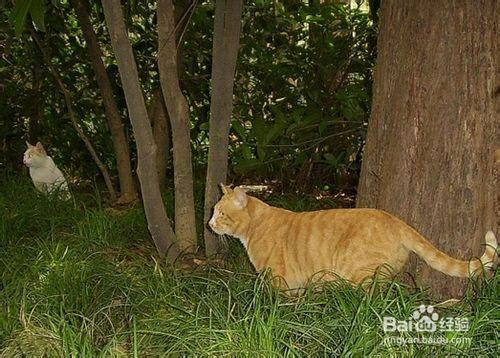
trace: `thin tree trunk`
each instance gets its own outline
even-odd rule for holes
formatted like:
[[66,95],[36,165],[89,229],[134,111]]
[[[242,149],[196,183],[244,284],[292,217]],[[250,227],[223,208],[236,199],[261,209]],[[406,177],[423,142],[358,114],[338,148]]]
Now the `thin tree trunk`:
[[79,123],[76,115],[73,109],[71,94],[60,77],[58,72],[52,63],[50,56],[43,43],[34,30],[34,29],[30,27],[30,33],[34,41],[35,41],[41,52],[45,62],[64,97],[70,120],[78,135],[85,145],[102,174],[112,202],[116,201],[116,194],[108,169],[102,161],[88,138],[85,134]]
[[174,8],[171,0],[159,0],[157,5],[158,31],[158,65],[162,90],[170,121],[172,132],[175,196],[175,231],[181,249],[188,252],[196,251],[197,241],[193,187],[192,157],[191,153],[190,132],[189,111],[186,99],[182,93],[179,84],[177,57],[177,48],[175,38],[175,29]]
[[[364,153],[357,203],[357,207],[376,207],[392,213],[409,223],[439,248],[454,257],[464,259],[480,256],[484,250],[484,236],[487,230],[497,230],[492,202],[499,183],[493,173],[493,154],[498,133],[498,120],[494,100],[495,59],[498,55],[497,48],[498,5],[494,0],[474,1],[441,1],[423,0],[418,2],[382,1],[377,66],[375,73],[373,106]],[[465,281],[449,277],[434,271],[420,260],[411,259],[410,272],[418,272],[425,285],[430,285],[433,291],[445,296],[461,294]]]
[[90,21],[88,6],[85,0],[70,0],[73,7],[74,8],[84,36],[96,79],[102,98],[115,153],[120,187],[120,197],[117,202],[124,203],[131,202],[137,198],[137,194],[133,179],[130,157],[130,150],[128,141],[117,104],[113,95],[112,86],[102,59],[102,52]]
[[149,118],[147,112],[142,90],[140,86],[137,68],[124,21],[120,0],[108,0],[102,2],[106,20],[113,48],[117,61],[124,92],[137,146],[138,156],[138,166],[137,170],[140,183],[143,202],[149,230],[161,258],[166,254],[171,261],[175,260],[179,254],[175,236],[169,221],[161,196],[156,165],[156,147]]
[[166,183],[166,176],[167,168],[170,157],[170,133],[168,112],[164,102],[163,95],[161,89],[158,89],[154,92],[153,101],[150,105],[149,116],[152,123],[153,134],[156,146],[157,146],[157,169],[159,178],[160,188],[164,190]]
[[[215,12],[212,69],[211,111],[209,137],[210,142],[205,193],[204,214],[204,223],[209,222],[213,208],[220,196],[218,183],[225,183],[227,177],[229,134],[231,120],[234,78],[239,41],[243,0],[217,0]],[[220,240],[205,226],[204,237],[207,256],[221,253],[222,248],[219,244]]]

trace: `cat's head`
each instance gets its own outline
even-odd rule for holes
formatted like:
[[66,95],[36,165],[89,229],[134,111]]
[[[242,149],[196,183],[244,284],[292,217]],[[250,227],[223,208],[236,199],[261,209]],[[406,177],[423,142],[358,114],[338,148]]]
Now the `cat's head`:
[[237,186],[234,190],[220,183],[223,195],[219,202],[215,205],[213,215],[208,224],[213,231],[218,234],[221,235],[225,234],[237,237],[241,237],[245,232],[250,219],[247,207],[248,201],[248,197],[244,190],[238,187]]
[[23,163],[28,167],[37,167],[42,165],[46,158],[47,154],[41,143],[37,142],[35,146],[31,145],[30,143],[26,142],[27,146],[27,150],[25,152],[23,156]]

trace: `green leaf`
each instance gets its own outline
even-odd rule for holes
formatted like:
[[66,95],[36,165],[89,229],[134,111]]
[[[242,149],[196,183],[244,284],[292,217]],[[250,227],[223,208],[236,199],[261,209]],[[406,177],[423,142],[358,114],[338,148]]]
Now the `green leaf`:
[[241,146],[243,157],[248,160],[253,158],[252,153],[250,147],[245,143]]
[[257,148],[257,152],[258,158],[260,161],[264,161],[266,157],[266,152],[262,146],[258,145]]
[[45,32],[46,31],[45,22],[45,13],[46,9],[45,5],[44,0],[34,0],[30,8],[30,14],[33,21],[37,30]]
[[300,166],[309,158],[309,154],[306,152],[300,152],[295,155],[295,159],[294,161],[296,165],[296,166]]
[[335,168],[339,166],[345,159],[345,154],[347,154],[343,151],[336,156],[330,153],[326,153],[325,152],[324,157],[327,163],[331,166]]
[[265,143],[265,139],[267,135],[268,130],[265,122],[263,118],[259,116],[255,116],[253,119],[252,124],[252,130],[254,134],[255,138],[259,144],[263,144]]
[[329,153],[325,153],[324,156],[325,159],[328,164],[334,167],[338,166],[337,165],[337,158],[333,155]]
[[247,172],[251,170],[255,170],[259,167],[263,165],[262,164],[258,159],[254,158],[246,160],[241,160],[241,158],[237,164],[236,171],[241,172]]
[[25,26],[26,18],[31,6],[33,0],[19,0],[16,4],[14,9],[13,18],[15,30],[16,35],[20,35],[23,31]]
[[238,135],[241,139],[245,139],[246,137],[246,130],[243,126],[239,121],[232,121],[232,127],[233,129]]
[[267,133],[265,137],[264,142],[265,144],[269,144],[273,142],[274,140],[282,135],[288,123],[284,121],[276,121]]

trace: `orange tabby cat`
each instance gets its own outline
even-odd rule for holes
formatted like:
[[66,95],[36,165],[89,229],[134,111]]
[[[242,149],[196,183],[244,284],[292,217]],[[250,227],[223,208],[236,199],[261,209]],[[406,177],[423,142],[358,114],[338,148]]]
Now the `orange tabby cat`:
[[408,259],[410,252],[414,252],[433,268],[451,276],[468,277],[482,272],[483,268],[491,269],[496,255],[497,241],[493,232],[489,231],[486,235],[486,249],[484,254],[479,260],[463,261],[455,259],[440,251],[410,226],[388,213],[375,209],[337,209],[298,213],[270,206],[258,199],[248,195],[240,188],[231,189],[221,184],[224,195],[215,206],[213,216],[208,224],[216,234],[226,234],[239,238],[245,247],[252,263],[258,272],[270,267],[274,276],[282,277],[290,290],[304,287],[312,279],[332,279],[333,275],[317,275],[322,272],[331,272],[356,284],[372,276],[379,267],[391,267],[391,275],[401,270]]

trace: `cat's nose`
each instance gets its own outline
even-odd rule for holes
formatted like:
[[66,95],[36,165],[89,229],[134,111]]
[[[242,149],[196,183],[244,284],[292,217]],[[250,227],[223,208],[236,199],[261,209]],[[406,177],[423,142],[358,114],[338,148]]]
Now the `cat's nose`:
[[213,216],[208,223],[208,224],[212,229],[215,224],[215,221]]

